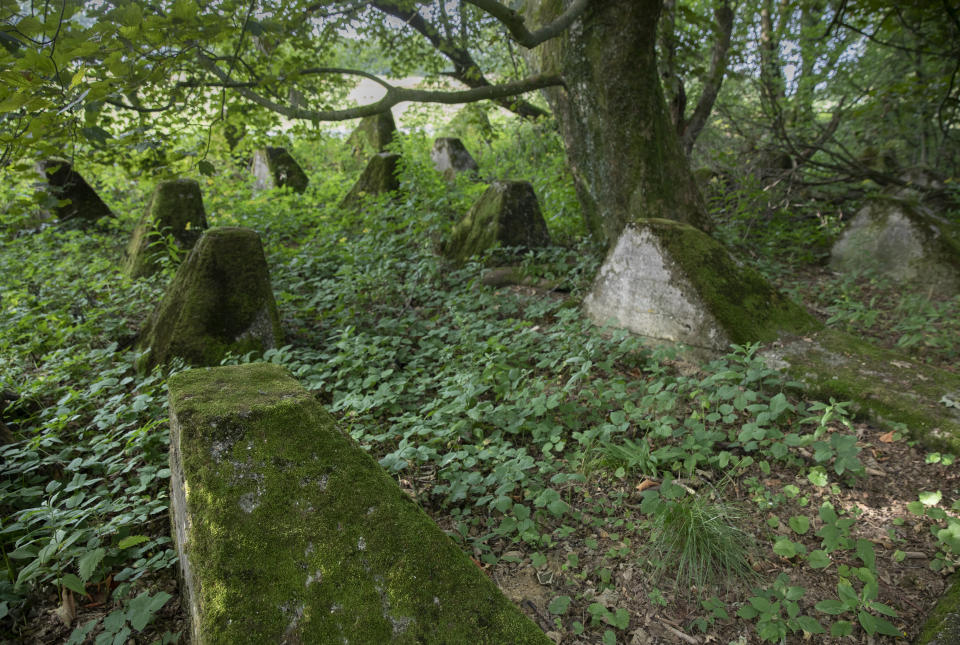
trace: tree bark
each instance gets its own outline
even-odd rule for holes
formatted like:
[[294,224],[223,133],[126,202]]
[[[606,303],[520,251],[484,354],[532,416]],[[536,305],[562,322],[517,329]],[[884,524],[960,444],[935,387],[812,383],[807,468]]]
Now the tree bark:
[[[591,233],[611,245],[628,222],[644,218],[663,218],[687,223],[702,229],[710,228],[706,211],[665,104],[658,74],[655,47],[661,0],[595,0],[565,35],[547,42],[527,53],[532,67],[547,75],[561,74],[566,86],[543,90],[559,123],[584,215]],[[571,0],[536,0],[528,4],[527,20],[534,25],[551,23],[572,4]]]

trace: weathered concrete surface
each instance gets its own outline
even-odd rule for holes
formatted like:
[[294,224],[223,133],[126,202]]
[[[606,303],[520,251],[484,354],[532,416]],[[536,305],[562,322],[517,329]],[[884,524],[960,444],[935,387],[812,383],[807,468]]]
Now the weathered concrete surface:
[[194,179],[178,179],[160,182],[156,188],[145,213],[136,226],[126,249],[126,256],[123,271],[132,278],[153,274],[159,267],[157,260],[159,253],[155,246],[161,240],[161,236],[171,235],[174,242],[181,251],[187,251],[193,247],[204,230],[208,227],[199,184]]
[[65,204],[54,207],[53,215],[61,221],[77,218],[89,221],[94,221],[103,217],[112,217],[113,213],[94,190],[78,172],[74,171],[69,161],[61,158],[52,158],[38,162],[36,168],[51,195],[58,200],[69,200]]
[[934,608],[913,645],[957,645],[960,641],[960,579],[955,574],[953,582]]
[[361,207],[366,196],[388,193],[399,189],[400,183],[397,177],[397,165],[401,155],[394,153],[379,153],[372,157],[361,175],[341,202],[340,207],[346,209],[355,209]]
[[927,209],[908,202],[887,198],[880,198],[872,201],[863,207],[833,246],[830,265],[834,270],[846,272],[868,270],[884,275],[898,282],[919,284],[942,293],[960,293],[960,227],[936,216]]
[[140,363],[141,369],[148,369],[178,355],[191,365],[217,365],[229,350],[237,354],[276,347],[282,338],[277,310],[269,279],[269,273],[259,236],[254,230],[238,227],[207,229],[179,268],[160,304],[148,319],[141,334],[138,346],[151,349]]
[[384,152],[388,144],[392,142],[397,130],[391,110],[387,111],[361,119],[356,129],[352,132],[347,141],[347,145],[351,148],[354,157],[358,159],[366,159],[369,155]]
[[288,186],[295,192],[300,193],[305,191],[309,181],[303,170],[286,149],[277,147],[267,147],[255,151],[251,166],[255,179],[254,190],[266,190]]
[[762,351],[761,355],[771,367],[782,370],[793,380],[801,382],[813,397],[853,401],[856,412],[881,426],[891,428],[896,424],[904,424],[911,436],[932,448],[936,447],[956,453],[960,450],[960,375],[916,362],[901,353],[872,346],[842,332],[825,329],[801,336],[786,336]]
[[806,312],[773,289],[758,273],[737,263],[725,248],[698,228],[668,220],[640,220],[626,227],[601,267],[591,291],[584,300],[584,312],[598,324],[611,324],[637,334],[721,352],[730,344],[772,340],[782,332],[812,329],[818,325]]
[[524,181],[496,181],[488,188],[465,216],[453,229],[443,251],[445,255],[459,264],[464,263],[468,258],[479,255],[499,242],[501,246],[530,248],[549,245],[550,238],[532,185]]
[[465,172],[476,173],[479,169],[478,164],[459,138],[443,137],[435,140],[431,153],[431,159],[436,170],[442,174],[447,181],[453,181],[458,173]]
[[550,644],[545,635],[510,602],[482,572],[363,449],[337,429],[333,417],[280,366],[262,363],[182,372],[170,378],[172,516],[194,644],[276,643],[399,644]]

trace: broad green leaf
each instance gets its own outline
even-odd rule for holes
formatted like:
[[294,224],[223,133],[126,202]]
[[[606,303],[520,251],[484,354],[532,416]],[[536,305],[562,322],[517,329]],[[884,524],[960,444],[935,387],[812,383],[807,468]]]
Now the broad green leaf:
[[551,614],[560,615],[565,614],[568,610],[572,600],[570,596],[564,595],[553,598],[548,605],[548,610]]
[[133,536],[129,536],[120,540],[118,544],[118,548],[122,550],[126,549],[149,540],[149,537],[140,535]]
[[803,535],[808,532],[810,525],[809,517],[804,516],[794,516],[789,519],[789,526],[798,534]]
[[838,637],[846,636],[851,634],[853,630],[853,626],[851,622],[844,620],[840,620],[832,624],[830,630],[831,636]]
[[875,552],[873,544],[869,540],[861,539],[857,539],[856,544],[856,551],[857,555],[863,562],[866,567],[870,569],[875,569]]
[[918,498],[920,502],[926,506],[935,506],[940,503],[942,496],[942,492],[938,490],[939,491],[926,491],[919,493]]
[[819,621],[812,617],[807,615],[800,616],[796,619],[798,624],[803,631],[809,634],[820,634],[825,633],[825,629]]
[[80,578],[84,581],[89,581],[93,573],[102,560],[105,555],[105,549],[101,548],[97,548],[86,553],[78,559],[78,567]]
[[84,583],[80,578],[73,574],[66,574],[61,578],[60,583],[65,587],[81,595],[87,595]]
[[138,631],[142,631],[156,613],[172,596],[165,592],[160,592],[152,597],[146,591],[129,601],[127,616],[132,627]]
[[827,552],[821,549],[818,549],[811,552],[807,558],[808,566],[814,569],[819,569],[828,567],[832,562]]
[[815,609],[826,614],[836,615],[844,613],[849,610],[846,604],[836,599],[826,599],[815,603]]

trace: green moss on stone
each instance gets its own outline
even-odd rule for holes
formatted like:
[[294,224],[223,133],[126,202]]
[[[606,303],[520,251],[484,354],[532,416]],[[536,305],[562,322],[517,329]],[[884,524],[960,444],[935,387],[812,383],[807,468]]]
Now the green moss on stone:
[[267,266],[259,236],[254,230],[236,227],[226,227],[207,230],[182,264],[158,307],[148,319],[140,339],[139,347],[151,349],[140,367],[147,369],[177,355],[194,365],[216,365],[229,350],[238,354],[275,347],[282,337]]
[[941,598],[928,618],[913,645],[955,645],[960,642],[960,579],[955,577],[947,591]]
[[550,642],[449,539],[362,448],[337,429],[331,416],[280,367],[268,363],[181,372],[170,379],[171,453],[175,480],[180,460],[190,524],[177,523],[191,576],[199,643],[468,643],[513,644]]
[[803,382],[811,394],[818,397],[853,401],[857,413],[884,427],[893,428],[898,424],[904,424],[911,436],[927,446],[956,452],[960,451],[960,411],[943,403],[944,397],[951,401],[960,400],[960,375],[916,362],[903,354],[873,346],[847,334],[833,330],[824,330],[805,337],[785,337],[779,345],[766,349],[763,354],[771,365],[785,369],[792,379]]
[[340,203],[340,207],[346,209],[356,209],[361,207],[366,196],[392,192],[398,190],[400,186],[397,174],[400,155],[395,153],[379,153],[372,157],[361,175],[349,192]]
[[758,273],[749,267],[739,264],[721,244],[699,229],[676,221],[659,219],[638,220],[637,228],[649,227],[668,253],[674,263],[680,266],[702,301],[733,343],[767,342],[779,337],[781,333],[803,333],[821,327],[805,310],[777,291]]
[[199,185],[194,179],[177,179],[161,182],[156,188],[145,213],[136,226],[127,247],[124,273],[133,278],[153,274],[158,267],[157,259],[161,252],[155,246],[161,242],[161,235],[171,235],[178,248],[182,251],[190,250],[208,226]]
[[464,217],[454,228],[444,248],[444,255],[458,264],[463,264],[471,257],[479,255],[496,244],[509,247],[536,247],[549,245],[550,239],[533,187],[526,181],[499,181],[493,183]]

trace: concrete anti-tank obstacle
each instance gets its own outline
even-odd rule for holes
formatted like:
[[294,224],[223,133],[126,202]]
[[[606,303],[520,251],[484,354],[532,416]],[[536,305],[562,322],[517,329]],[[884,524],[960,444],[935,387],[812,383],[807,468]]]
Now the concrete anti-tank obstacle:
[[459,138],[442,137],[435,140],[431,153],[431,159],[436,170],[441,173],[447,181],[453,181],[458,173],[465,172],[476,174],[479,169],[478,164]]
[[443,250],[444,255],[459,264],[463,264],[468,258],[479,255],[499,242],[500,246],[533,248],[550,245],[550,238],[532,184],[524,181],[495,181],[483,194],[470,210],[454,228]]
[[302,193],[306,190],[309,180],[303,170],[286,149],[278,147],[267,147],[255,151],[250,167],[255,178],[254,188],[259,191],[277,188],[288,187],[298,193]]
[[348,193],[340,203],[340,207],[346,209],[355,209],[361,207],[365,196],[377,195],[398,190],[400,185],[397,173],[400,155],[395,153],[380,153],[373,155],[362,173]]
[[57,219],[63,221],[76,218],[91,222],[104,217],[110,217],[114,215],[100,197],[81,175],[74,170],[70,162],[61,158],[49,158],[37,163],[36,168],[51,195],[65,204],[54,206],[53,214]]
[[138,366],[144,369],[167,362],[170,358],[180,357],[191,365],[217,365],[228,352],[239,354],[276,347],[282,338],[277,310],[271,287],[268,269],[259,235],[251,229],[237,227],[209,228],[201,237],[178,270],[161,302],[146,322],[137,346],[150,350]]
[[159,268],[157,244],[162,243],[162,236],[170,235],[180,251],[188,251],[193,248],[202,233],[208,226],[198,181],[191,179],[177,179],[160,182],[156,188],[145,212],[135,228],[128,245],[123,270],[131,279],[152,274]]
[[277,364],[255,363],[182,372],[170,377],[170,457],[173,525],[193,643],[200,645],[212,643],[278,643],[435,644],[452,643],[548,645],[551,640],[515,606],[360,446],[342,431],[318,401]]
[[385,151],[388,144],[392,142],[397,130],[391,110],[387,110],[377,114],[363,118],[347,140],[347,145],[351,150],[354,157],[360,160],[367,158],[371,153],[380,153]]

